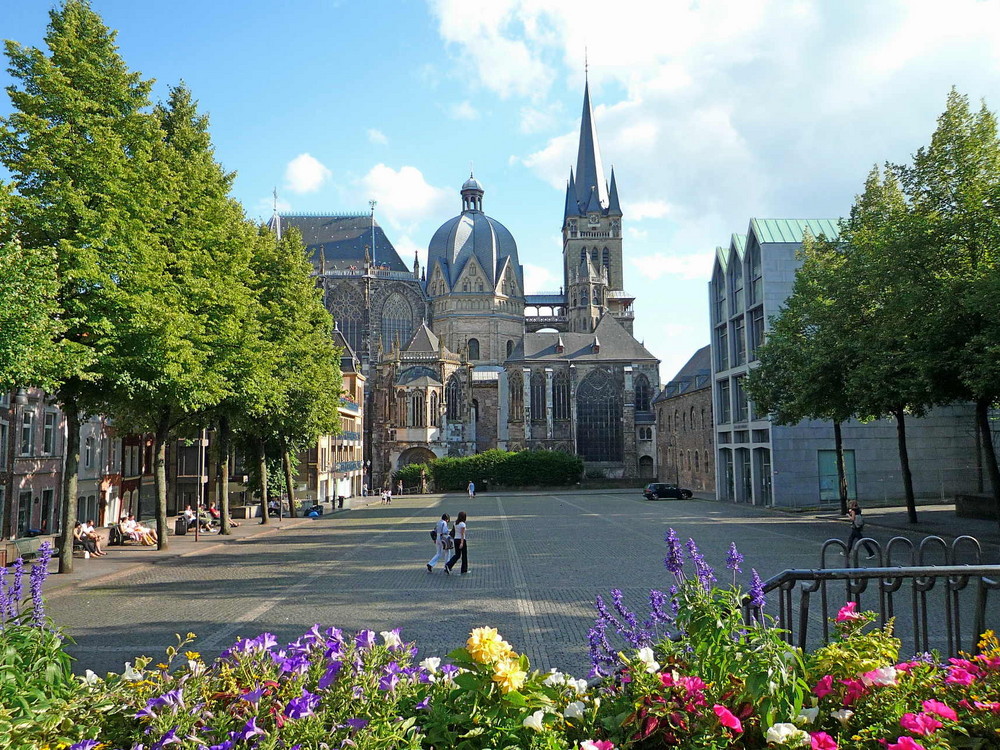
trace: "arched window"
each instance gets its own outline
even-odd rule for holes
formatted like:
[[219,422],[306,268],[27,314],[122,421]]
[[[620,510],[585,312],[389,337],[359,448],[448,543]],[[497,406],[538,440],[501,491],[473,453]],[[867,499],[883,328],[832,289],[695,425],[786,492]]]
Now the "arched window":
[[470,338],[468,341],[468,355],[470,360],[476,360],[480,359],[480,345],[478,339],[474,338]]
[[609,248],[605,247],[602,252],[602,263],[605,269],[610,269],[610,255]]
[[571,417],[570,404],[570,380],[568,370],[560,370],[555,375],[553,385],[553,415],[555,420],[567,420]]
[[508,340],[506,343],[506,357],[510,357],[512,353],[514,344],[513,340]]
[[699,452],[696,450],[694,453],[694,468],[696,472],[700,470]]
[[682,421],[682,430],[685,431],[687,430],[687,415],[688,414],[684,413],[681,415]]
[[603,369],[597,369],[588,374],[577,390],[577,447],[579,455],[586,461],[622,461],[624,444],[622,427],[623,417],[623,385],[618,378]]
[[675,409],[673,417],[673,424],[674,430],[680,431],[680,416],[679,411]]
[[445,394],[447,417],[449,421],[460,421],[463,417],[464,408],[462,383],[457,372],[449,378],[447,385]]
[[530,397],[531,417],[533,421],[540,421],[546,419],[545,377],[542,373],[537,371],[531,375],[530,390]]
[[409,422],[410,426],[419,427],[424,427],[426,422],[425,415],[425,402],[423,392],[414,392],[410,398],[410,417]]
[[581,249],[580,254],[580,258],[581,262],[582,262],[586,261],[587,257],[587,252],[585,247]]
[[598,261],[598,249],[596,246],[591,249],[591,259],[595,266]]
[[481,282],[479,282],[477,286],[477,291],[479,292],[483,292],[484,290],[483,283]]
[[430,421],[431,425],[436,427],[440,426],[439,397],[437,391],[432,391],[430,397]]
[[706,412],[704,407],[702,407],[701,412],[701,424],[703,430],[706,426]]
[[383,307],[381,327],[382,343],[383,349],[387,350],[392,347],[394,341],[398,341],[401,348],[408,344],[413,331],[413,314],[412,309],[404,297],[398,293],[392,293],[387,299]]
[[520,371],[515,371],[510,373],[508,380],[509,390],[510,413],[509,418],[520,422],[523,418],[523,383]]
[[600,302],[599,301],[599,296],[598,291],[596,288],[593,293],[593,306],[599,306]]
[[399,426],[407,426],[407,399],[404,391],[398,391],[396,399],[396,407],[393,422],[394,425]]
[[693,405],[690,410],[690,423],[692,430],[696,427],[695,421],[696,413]]
[[343,281],[327,290],[326,301],[326,306],[333,316],[340,331],[354,352],[360,356],[367,351],[364,334],[364,325],[365,307],[364,298],[360,291],[353,286],[351,282]]
[[648,377],[644,374],[639,374],[635,379],[634,383],[635,389],[635,407],[637,411],[644,412],[650,411],[651,405],[651,388]]

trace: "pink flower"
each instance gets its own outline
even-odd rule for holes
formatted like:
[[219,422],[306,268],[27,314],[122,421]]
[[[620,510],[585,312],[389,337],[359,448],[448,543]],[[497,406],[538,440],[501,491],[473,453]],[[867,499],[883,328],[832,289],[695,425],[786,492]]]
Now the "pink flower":
[[843,705],[846,706],[850,705],[865,693],[866,689],[862,681],[850,679],[852,680],[839,680],[847,688],[843,697]]
[[743,728],[740,720],[735,716],[724,706],[716,704],[713,709],[723,726],[738,732],[742,732]]
[[811,733],[811,744],[810,746],[811,750],[838,750],[838,746],[834,739],[828,734],[824,732]]
[[836,622],[854,621],[862,619],[862,615],[856,611],[857,603],[855,602],[849,602],[841,608],[836,617]]
[[898,738],[897,742],[888,745],[886,750],[925,750],[925,748],[911,738],[903,736]]
[[[996,713],[1000,713],[1000,702],[986,702],[974,701],[975,708],[982,710],[987,710]],[[964,699],[961,703],[968,703]],[[962,707],[969,708],[969,706],[964,706]]]
[[862,675],[861,680],[865,685],[889,686],[893,686],[897,684],[897,677],[895,668],[890,666],[876,669],[868,672]]
[[942,718],[954,721],[958,721],[957,712],[944,703],[933,699],[928,699],[923,702],[922,706],[925,711],[936,715]]
[[936,719],[928,713],[921,712],[920,714],[908,713],[903,714],[900,720],[900,725],[905,729],[919,735],[928,735],[932,733],[943,726],[941,722]]
[[596,740],[587,740],[582,742],[581,741],[580,750],[614,750],[615,746],[612,741]]
[[973,682],[975,678],[973,674],[967,670],[961,667],[952,667],[948,676],[945,680],[946,683],[967,686]]
[[830,675],[824,675],[817,683],[813,690],[814,694],[821,699],[832,692],[833,692],[833,677]]

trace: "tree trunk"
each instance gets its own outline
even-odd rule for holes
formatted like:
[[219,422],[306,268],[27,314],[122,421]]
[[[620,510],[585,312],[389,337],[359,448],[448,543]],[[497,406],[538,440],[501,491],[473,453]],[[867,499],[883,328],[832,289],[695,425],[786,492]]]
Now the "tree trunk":
[[217,475],[218,481],[217,485],[218,505],[220,513],[220,535],[231,535],[229,486],[230,468],[230,430],[228,418],[224,415],[219,417],[216,433],[217,439],[216,443],[218,452],[217,461]]
[[261,499],[261,524],[267,524],[269,521],[268,498],[268,487],[265,446],[263,439],[258,439],[257,444],[257,454]]
[[169,431],[169,418],[164,413],[158,422],[154,436],[154,486],[156,498],[155,510],[156,518],[157,550],[165,550],[169,547],[167,521],[167,492],[166,469],[166,447]]
[[976,417],[982,444],[987,472],[989,476],[992,492],[997,513],[998,524],[1000,524],[1000,470],[998,466],[996,448],[993,442],[989,419],[990,400],[986,399],[977,399],[976,404]]
[[62,501],[60,511],[60,544],[58,552],[58,573],[73,573],[73,531],[76,520],[76,504],[80,451],[80,417],[78,407],[74,400],[68,399],[62,403],[62,409],[67,421],[67,436],[65,454]]
[[904,488],[908,519],[910,523],[918,523],[915,503],[915,499],[906,442],[905,417],[903,407],[898,407],[893,412],[897,422],[897,435],[900,460],[900,465]]
[[289,511],[289,518],[296,518],[292,463],[290,449],[286,446],[282,456],[284,473],[288,491]]
[[834,421],[834,429],[836,460],[837,466],[838,487],[840,503],[840,514],[846,516],[848,512],[848,487],[843,447],[841,421]]

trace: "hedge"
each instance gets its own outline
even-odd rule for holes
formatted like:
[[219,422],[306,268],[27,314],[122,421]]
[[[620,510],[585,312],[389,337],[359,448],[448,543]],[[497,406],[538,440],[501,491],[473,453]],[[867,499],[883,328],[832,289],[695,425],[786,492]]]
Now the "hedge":
[[583,470],[583,461],[578,457],[561,451],[530,451],[511,452],[494,449],[468,457],[438,459],[426,464],[413,464],[403,467],[393,475],[396,481],[402,480],[406,486],[418,486],[422,468],[432,480],[437,491],[449,491],[464,490],[471,480],[481,489],[486,487],[555,486],[573,484],[579,481]]

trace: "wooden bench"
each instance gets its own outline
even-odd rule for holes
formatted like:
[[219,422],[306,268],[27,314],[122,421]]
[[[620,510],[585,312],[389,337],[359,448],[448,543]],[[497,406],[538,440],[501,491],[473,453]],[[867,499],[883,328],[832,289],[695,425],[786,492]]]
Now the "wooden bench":
[[38,554],[43,539],[40,537],[25,537],[21,538],[17,538],[13,540],[16,550],[16,556],[26,560],[34,559]]

